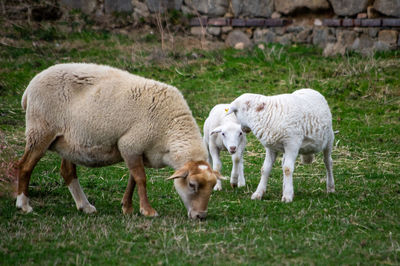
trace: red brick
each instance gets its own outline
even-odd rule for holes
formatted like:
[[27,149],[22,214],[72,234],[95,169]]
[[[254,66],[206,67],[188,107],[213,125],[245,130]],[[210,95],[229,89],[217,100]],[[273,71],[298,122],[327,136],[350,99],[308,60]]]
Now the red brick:
[[190,23],[190,26],[203,26],[207,25],[207,18],[203,17],[199,18],[192,18],[189,23]]
[[380,27],[381,25],[381,19],[362,19],[361,22],[361,27]]
[[361,19],[354,19],[353,22],[355,27],[360,27],[361,25]]
[[333,27],[340,27],[341,25],[341,20],[339,19],[325,19],[323,20],[323,24],[324,26]]
[[231,22],[231,26],[241,27],[246,26],[246,21],[243,19],[232,19]]
[[228,22],[226,18],[212,18],[208,20],[208,25],[215,26],[224,26],[228,25]]
[[354,22],[353,19],[343,19],[342,22],[342,26],[345,27],[352,27],[354,26]]
[[382,26],[387,27],[400,27],[400,19],[382,19]]
[[246,22],[246,26],[264,26],[265,24],[265,20],[263,19],[247,19]]

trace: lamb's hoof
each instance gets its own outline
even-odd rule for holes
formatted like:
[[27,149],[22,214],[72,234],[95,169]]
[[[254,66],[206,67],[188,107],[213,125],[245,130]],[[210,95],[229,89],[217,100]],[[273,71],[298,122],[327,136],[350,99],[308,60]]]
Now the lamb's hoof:
[[282,198],[282,202],[289,203],[293,201],[293,195],[284,195]]
[[222,185],[219,183],[218,183],[214,186],[213,190],[214,188],[214,191],[221,191],[222,189]]
[[150,217],[157,217],[158,215],[158,214],[153,208],[143,209],[145,208],[140,208],[140,212],[143,216]]
[[133,207],[131,206],[122,206],[122,210],[124,215],[128,215],[133,213]]
[[334,193],[335,191],[335,187],[327,187],[327,193]]
[[33,208],[29,205],[25,205],[20,207],[18,206],[16,207],[20,208],[24,213],[29,213],[33,211]]
[[256,191],[256,192],[253,193],[251,197],[252,200],[261,200],[263,195],[263,193],[260,193]]
[[230,183],[231,187],[234,189],[238,187],[238,184],[236,183]]
[[82,210],[84,213],[89,214],[97,212],[96,208],[92,205],[90,204],[88,204],[84,206],[79,209]]
[[246,185],[245,182],[240,182],[239,180],[238,187],[238,188],[243,187]]

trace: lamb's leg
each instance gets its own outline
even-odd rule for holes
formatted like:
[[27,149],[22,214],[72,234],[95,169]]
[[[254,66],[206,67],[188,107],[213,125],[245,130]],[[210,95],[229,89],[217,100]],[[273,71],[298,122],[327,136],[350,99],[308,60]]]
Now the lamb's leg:
[[47,134],[43,136],[38,132],[32,130],[28,132],[24,155],[23,156],[18,163],[18,181],[17,196],[16,207],[22,209],[22,211],[28,213],[33,210],[29,204],[28,191],[31,174],[35,166],[44,154],[54,139],[54,136],[51,134]]
[[[214,171],[216,171],[220,172],[222,165],[220,158],[220,152],[218,148],[214,145],[210,145],[209,149],[212,160],[213,168]],[[222,190],[222,183],[220,179],[217,179],[217,182],[215,186],[214,185],[214,190]]]
[[89,202],[81,187],[77,177],[76,170],[76,165],[69,161],[63,158],[62,161],[60,171],[61,171],[61,175],[65,181],[66,184],[75,202],[77,209],[81,210],[85,213],[92,213],[96,212],[96,208],[92,205]]
[[266,148],[266,154],[265,158],[261,172],[261,178],[258,186],[256,191],[255,191],[251,197],[252,200],[256,199],[260,200],[265,192],[267,187],[267,184],[270,172],[274,163],[276,159],[277,154],[273,151],[268,148]]
[[[143,161],[143,156],[132,156],[129,158],[125,158],[125,162],[126,161],[129,168],[130,174],[133,178],[133,180],[136,184],[138,188],[138,192],[140,203],[140,211],[142,215],[151,217],[158,216],[157,212],[152,208],[148,200],[146,188],[146,176]],[[127,189],[129,189],[129,184],[131,184],[132,190],[133,193],[133,183],[129,182]]]
[[333,173],[332,160],[331,155],[332,147],[333,146],[329,145],[328,146],[323,152],[324,158],[324,162],[326,169],[326,180],[327,192],[330,193],[335,192],[335,187]]
[[122,209],[124,214],[130,214],[133,212],[132,201],[132,197],[133,193],[136,183],[133,176],[131,175],[130,175],[126,189],[122,200]]
[[293,175],[294,167],[297,155],[298,155],[298,149],[292,147],[290,148],[285,148],[285,152],[283,158],[282,166],[283,172],[283,192],[282,201],[285,202],[292,202],[294,196],[293,183]]
[[243,161],[242,154],[243,153],[239,152],[232,155],[232,166],[231,177],[230,182],[232,187],[241,187],[245,186],[245,181],[243,171]]

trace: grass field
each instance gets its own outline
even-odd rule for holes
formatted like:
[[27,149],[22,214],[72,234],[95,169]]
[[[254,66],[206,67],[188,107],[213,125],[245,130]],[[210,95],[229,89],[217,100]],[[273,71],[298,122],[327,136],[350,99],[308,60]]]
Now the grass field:
[[[150,219],[138,215],[138,195],[134,194],[135,215],[123,216],[120,203],[127,181],[128,171],[123,164],[93,169],[78,167],[78,177],[90,201],[99,211],[93,215],[86,215],[77,211],[72,198],[59,173],[60,158],[56,154],[47,153],[34,170],[30,185],[30,198],[34,213],[24,214],[15,208],[15,200],[6,192],[7,184],[0,182],[0,265],[43,264],[243,264],[380,264],[399,265],[400,259],[400,51],[365,57],[353,54],[344,57],[322,58],[320,50],[303,46],[269,46],[264,50],[233,51],[229,49],[201,50],[177,40],[163,51],[158,45],[157,36],[146,34],[126,36],[104,32],[85,31],[66,33],[50,27],[38,29],[16,26],[3,32],[7,42],[0,43],[0,162],[2,167],[0,177],[4,179],[8,162],[22,156],[24,144],[24,114],[20,105],[21,96],[30,79],[42,70],[54,64],[64,62],[91,62],[111,65],[139,75],[172,84],[182,91],[200,127],[215,104],[228,102],[245,92],[259,93],[267,95],[291,92],[299,88],[310,87],[320,91],[327,99],[333,115],[333,128],[337,131],[333,153],[336,193],[327,195],[325,185],[325,169],[320,154],[312,165],[301,165],[298,160],[294,175],[295,198],[291,204],[281,203],[282,184],[281,157],[276,161],[265,195],[261,201],[252,201],[250,197],[258,183],[264,155],[264,149],[250,133],[245,155],[245,167],[246,187],[233,190],[225,180],[222,191],[213,193],[210,201],[207,221],[201,222],[188,220],[186,211],[171,183],[164,180],[174,171],[169,168],[159,170],[147,169],[149,199],[161,217]],[[222,174],[229,177],[231,165],[230,157],[224,153]]]

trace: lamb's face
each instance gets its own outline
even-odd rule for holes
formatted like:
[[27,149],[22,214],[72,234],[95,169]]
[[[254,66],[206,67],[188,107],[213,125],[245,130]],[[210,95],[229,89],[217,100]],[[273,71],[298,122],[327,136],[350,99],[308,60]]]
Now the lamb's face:
[[244,134],[240,125],[239,124],[235,124],[231,123],[233,124],[228,124],[227,126],[223,126],[215,128],[210,134],[211,135],[218,134],[221,138],[226,149],[232,154],[236,153],[236,152],[243,142],[244,140]]
[[207,209],[209,198],[218,178],[221,177],[219,173],[212,170],[207,162],[203,161],[189,161],[180,169],[175,172],[169,179],[174,179],[174,184],[176,189],[187,209],[189,218],[194,219],[204,219],[207,215]]

